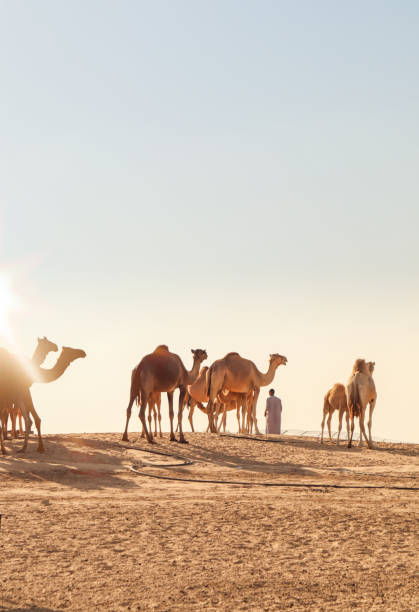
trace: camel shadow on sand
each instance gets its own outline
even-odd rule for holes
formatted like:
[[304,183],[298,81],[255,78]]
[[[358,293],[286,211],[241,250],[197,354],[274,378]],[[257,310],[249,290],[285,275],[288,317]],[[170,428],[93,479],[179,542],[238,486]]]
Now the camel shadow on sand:
[[84,438],[67,436],[64,445],[60,440],[59,436],[44,436],[45,453],[39,454],[34,443],[29,444],[27,453],[23,454],[17,452],[21,445],[21,440],[8,441],[7,448],[8,454],[0,457],[0,473],[6,473],[15,480],[28,481],[50,482],[81,490],[97,490],[109,488],[133,488],[138,485],[128,479],[121,478],[122,473],[128,473],[128,467],[123,452],[115,443]]

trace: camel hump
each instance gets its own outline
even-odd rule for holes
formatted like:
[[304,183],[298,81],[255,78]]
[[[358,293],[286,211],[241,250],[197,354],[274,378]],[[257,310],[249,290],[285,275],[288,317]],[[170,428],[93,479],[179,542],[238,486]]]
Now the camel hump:
[[239,353],[237,352],[230,352],[225,355],[224,359],[227,359],[231,357],[240,357]]
[[168,346],[166,345],[158,345],[154,351],[154,353],[165,353],[169,352]]

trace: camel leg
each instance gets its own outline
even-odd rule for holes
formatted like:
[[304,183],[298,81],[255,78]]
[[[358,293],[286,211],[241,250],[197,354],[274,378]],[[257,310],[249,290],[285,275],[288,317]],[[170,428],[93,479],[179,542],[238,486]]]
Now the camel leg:
[[259,388],[255,388],[253,393],[252,408],[252,415],[254,423],[255,429],[255,434],[260,435],[260,432],[258,428],[256,411],[258,398],[259,396],[260,390]]
[[2,415],[0,422],[0,427],[2,430],[4,439],[7,440],[7,430],[8,414],[6,410],[4,415]]
[[148,414],[148,428],[151,435],[152,432],[152,405],[150,401],[149,405]]
[[37,451],[41,453],[44,452],[44,448],[41,433],[41,420],[35,409],[29,389],[25,391],[23,398],[24,402],[27,409],[32,416],[34,420],[38,435],[38,446]]
[[349,435],[348,437],[348,448],[351,448],[352,446],[352,442],[354,430],[354,416],[352,412],[350,415],[351,425],[350,437]]
[[183,411],[184,403],[186,392],[186,388],[182,387],[180,387],[179,394],[179,407],[178,412],[179,434],[179,442],[182,443],[188,443],[184,436],[183,431],[182,425]]
[[22,448],[17,452],[26,453],[31,427],[32,422],[30,418],[29,412],[26,407],[23,401],[21,401],[20,404],[20,408],[25,424],[24,442]]
[[139,413],[139,417],[148,443],[152,444],[154,443],[152,433],[148,431],[146,420],[146,411],[148,403],[149,403],[150,393],[142,392],[141,395],[141,400]]
[[213,413],[214,409],[214,401],[210,399],[209,400],[207,404],[208,427],[210,433],[214,433],[214,425],[213,423],[214,417]]
[[122,438],[123,441],[129,441],[128,436],[128,428],[130,417],[131,419],[132,406],[135,400],[136,394],[135,395],[131,395],[127,409],[126,414],[127,414],[125,430],[124,431]]
[[19,428],[19,434],[22,435],[23,435],[24,432],[23,429],[22,414],[20,410],[18,410]]
[[157,403],[157,414],[159,429],[159,437],[162,438],[163,438],[163,436],[161,428],[161,403],[160,399]]
[[361,439],[361,434],[362,434],[367,442],[368,446],[368,448],[371,448],[369,441],[366,434],[364,424],[365,412],[365,408],[363,407],[360,415],[359,416],[359,430],[360,428],[361,432],[359,435],[359,446],[363,445],[362,444]]
[[369,448],[373,448],[373,443],[371,430],[372,424],[372,418],[373,412],[375,407],[376,399],[372,399],[369,405],[369,417],[368,421],[369,439]]
[[321,436],[320,443],[323,444],[324,432],[324,428],[326,417],[328,413],[328,409],[324,408],[323,411],[323,418],[321,424]]
[[193,418],[194,407],[192,406],[189,407],[189,412],[188,419],[190,423],[192,433],[193,431],[194,433]]
[[236,415],[238,426],[238,433],[241,433],[240,416],[240,407],[236,402]]
[[0,404],[0,448],[2,455],[6,455],[6,450],[4,445],[3,436],[3,429],[2,425],[3,417],[3,413],[6,409]]
[[330,411],[329,414],[327,421],[327,424],[329,436],[329,440],[330,442],[332,441],[331,428],[332,413]]
[[349,440],[350,433],[349,432],[350,428],[349,417],[349,411],[350,410],[346,409],[346,417],[347,435],[347,440]]
[[0,447],[1,453],[2,455],[6,455],[6,450],[4,445],[3,436],[3,429],[0,425]]
[[249,422],[247,410],[247,406],[243,406],[243,404],[241,408],[242,412],[242,431],[244,434],[249,433]]
[[173,392],[169,392],[167,393],[169,409],[170,430],[170,441],[177,441],[174,433],[173,426],[174,413],[173,406]]
[[17,428],[16,430],[17,418],[18,416],[16,408],[13,405],[10,416],[11,417],[12,429],[12,436],[13,438],[17,438],[18,437]]
[[343,412],[340,408],[339,410],[339,417],[338,432],[337,437],[336,444],[339,445],[341,430],[342,428]]
[[362,407],[361,415],[360,415],[359,419],[360,431],[361,429],[360,438],[360,446],[362,445],[361,438],[361,434],[362,434],[367,442],[369,448],[371,448],[370,445],[369,441],[367,437],[364,425],[365,411],[365,407]]
[[226,431],[226,423],[227,411],[226,406],[224,406],[223,421],[223,433],[227,432]]

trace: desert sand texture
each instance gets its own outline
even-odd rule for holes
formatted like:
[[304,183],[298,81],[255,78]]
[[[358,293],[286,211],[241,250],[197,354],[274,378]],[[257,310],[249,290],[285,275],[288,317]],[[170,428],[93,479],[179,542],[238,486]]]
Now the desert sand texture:
[[[35,438],[31,440],[26,457],[17,453],[22,441],[7,441],[8,456],[0,457],[1,566],[0,581],[0,610],[90,611],[171,610],[372,610],[411,611],[419,609],[417,593],[417,519],[419,451],[418,445],[377,443],[375,449],[319,444],[316,439],[260,436],[278,442],[265,442],[199,433],[187,434],[188,446],[169,442],[167,434],[150,449],[179,455],[175,458],[143,452],[151,447],[133,433],[128,444],[116,434],[45,435],[45,455],[37,454]],[[156,479],[129,470],[133,464],[145,474],[191,479],[197,482]],[[240,485],[203,483],[200,479],[250,483]],[[263,487],[261,483],[310,486]],[[357,488],[328,488],[326,484],[361,487]]]

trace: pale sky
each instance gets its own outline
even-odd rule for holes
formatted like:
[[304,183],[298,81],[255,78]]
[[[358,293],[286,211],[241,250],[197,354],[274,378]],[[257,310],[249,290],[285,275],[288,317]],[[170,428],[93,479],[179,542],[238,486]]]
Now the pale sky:
[[[320,429],[324,393],[336,382],[346,382],[356,357],[376,361],[377,408],[374,415],[373,436],[419,442],[418,362],[419,326],[418,230],[419,98],[419,4],[412,1],[310,1],[180,0],[144,2],[0,0],[0,258],[0,279],[8,279],[19,304],[10,317],[15,349],[31,356],[38,336],[45,335],[58,344],[86,349],[87,359],[75,362],[58,382],[31,388],[45,432],[123,431],[131,369],[159,344],[165,343],[191,367],[191,348],[206,348],[210,362],[235,349],[265,371],[272,351],[287,355],[289,364],[279,369],[273,385],[283,401],[285,429]],[[260,426],[268,389],[262,388],[258,408]],[[132,419],[132,431],[138,430],[138,419]],[[11,346],[5,335],[0,344]],[[167,429],[167,403],[163,409]]]

